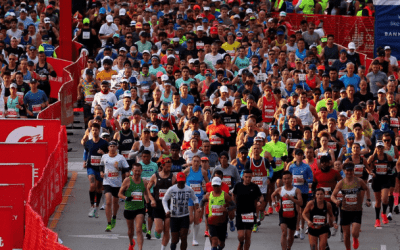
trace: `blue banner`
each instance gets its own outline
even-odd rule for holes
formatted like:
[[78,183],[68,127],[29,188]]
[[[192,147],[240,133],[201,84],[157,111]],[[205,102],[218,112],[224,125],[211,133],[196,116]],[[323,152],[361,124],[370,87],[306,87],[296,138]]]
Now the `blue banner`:
[[374,59],[376,56],[376,48],[381,47],[390,46],[392,51],[391,55],[395,56],[400,61],[400,0],[374,0],[375,14],[375,48]]

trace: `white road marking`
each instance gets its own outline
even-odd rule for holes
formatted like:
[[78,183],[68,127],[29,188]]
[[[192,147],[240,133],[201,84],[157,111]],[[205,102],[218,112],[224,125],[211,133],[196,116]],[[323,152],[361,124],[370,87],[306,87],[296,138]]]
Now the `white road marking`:
[[381,250],[386,250],[386,245],[381,245]]
[[207,237],[205,241],[204,248],[204,250],[211,250],[211,246],[209,238]]

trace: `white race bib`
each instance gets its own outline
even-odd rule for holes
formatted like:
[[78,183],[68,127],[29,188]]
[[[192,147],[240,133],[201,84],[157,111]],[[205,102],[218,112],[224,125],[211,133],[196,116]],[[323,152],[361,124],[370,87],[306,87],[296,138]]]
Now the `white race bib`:
[[133,201],[142,201],[142,192],[132,192],[131,195],[133,197]]
[[212,216],[222,216],[223,214],[222,209],[222,205],[212,205]]
[[355,165],[354,172],[355,175],[359,175],[359,176],[363,174],[364,165],[358,164],[359,165]]
[[331,193],[331,188],[329,187],[321,187],[324,189],[325,193],[325,198],[330,198],[331,196],[330,191]]
[[119,172],[108,172],[107,177],[113,179],[117,178],[119,176]]
[[379,175],[386,175],[387,173],[387,165],[379,164],[377,164],[376,167],[376,174]]
[[164,197],[166,192],[167,192],[167,189],[159,189],[159,198],[160,200]]
[[94,166],[99,166],[101,161],[102,156],[93,156],[92,154],[91,159],[91,165]]
[[299,186],[303,185],[304,183],[304,179],[303,175],[293,175],[293,177],[294,185]]
[[88,31],[83,31],[82,34],[82,39],[90,39],[90,32]]
[[11,108],[10,107],[7,111],[7,117],[9,118],[13,118],[18,117],[18,114],[16,110]]
[[41,110],[41,104],[35,104],[37,105],[32,105],[32,112],[35,113],[39,113]]
[[399,125],[399,121],[398,118],[390,118],[390,126],[393,127],[397,127],[398,129]]
[[201,184],[190,184],[190,186],[193,190],[195,195],[200,195],[201,193]]
[[324,225],[325,223],[325,216],[315,215],[313,217],[313,224],[316,225]]
[[121,151],[121,155],[126,159],[128,159],[130,151]]
[[249,213],[245,214],[241,214],[242,222],[245,223],[254,223],[254,213]]
[[345,199],[347,204],[350,205],[356,205],[357,203],[357,194],[347,194],[346,196],[345,194]]
[[261,188],[263,185],[263,177],[252,177],[252,180],[251,181],[256,184]]

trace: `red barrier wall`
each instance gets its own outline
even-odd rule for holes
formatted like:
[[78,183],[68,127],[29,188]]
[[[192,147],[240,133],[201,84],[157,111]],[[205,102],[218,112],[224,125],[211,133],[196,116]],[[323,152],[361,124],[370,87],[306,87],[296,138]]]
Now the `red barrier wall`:
[[0,206],[12,206],[12,211],[11,216],[12,220],[11,227],[7,228],[12,232],[12,248],[22,248],[23,244],[24,234],[24,205],[26,201],[24,192],[25,190],[24,184],[0,184]]
[[58,94],[61,87],[66,80],[64,77],[64,68],[65,68],[73,63],[73,62],[64,60],[57,58],[47,57],[47,62],[52,65],[54,69],[57,74],[57,78],[50,77],[50,81],[51,89],[50,97],[53,98],[57,99],[58,98]]
[[0,222],[1,220],[0,234],[2,238],[2,242],[3,246],[2,245],[2,250],[11,250],[13,247],[12,241],[13,241],[12,231],[10,229],[12,226],[12,211],[13,207],[11,206],[0,206]]
[[34,182],[40,180],[36,177],[35,179],[34,164],[26,163],[28,164],[14,163],[0,163],[0,173],[2,173],[0,176],[0,183],[7,184],[13,184],[24,183],[24,190],[25,200],[28,200],[29,190],[34,186]]

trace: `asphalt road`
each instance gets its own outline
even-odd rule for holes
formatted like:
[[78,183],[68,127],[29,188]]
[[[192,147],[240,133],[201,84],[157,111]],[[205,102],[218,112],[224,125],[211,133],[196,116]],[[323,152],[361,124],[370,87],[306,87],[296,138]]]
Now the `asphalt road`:
[[[128,249],[127,227],[123,215],[123,203],[120,203],[120,209],[118,213],[116,226],[110,233],[104,232],[107,224],[104,210],[99,213],[99,218],[88,218],[88,212],[90,207],[88,190],[89,186],[86,174],[86,170],[82,168],[82,152],[83,148],[80,144],[80,140],[83,134],[83,129],[67,130],[75,134],[69,137],[70,142],[69,147],[73,149],[69,154],[69,177],[73,171],[78,172],[78,176],[70,197],[62,215],[55,229],[64,245],[74,250],[93,249],[101,250],[118,249]],[[360,237],[360,245],[359,249],[366,250],[396,250],[400,249],[400,215],[393,215],[393,221],[379,229],[374,228],[375,213],[373,208],[364,207],[362,230]],[[252,240],[251,249],[276,250],[280,249],[280,229],[278,225],[278,215],[275,213],[265,218],[257,233],[252,233]],[[203,237],[205,228],[204,221],[201,225],[198,241],[200,245],[195,247],[191,245],[192,235],[188,235],[188,249],[199,250],[207,250],[211,249],[208,238]],[[237,232],[230,232],[228,228],[229,235],[224,249],[230,250],[238,248]],[[154,228],[153,228],[151,241],[145,238],[143,249],[160,249],[161,245],[161,241],[154,238]],[[339,232],[337,235],[329,239],[330,249],[334,250],[339,249],[345,249],[344,244],[340,241]],[[307,235],[304,240],[296,239],[292,248],[293,250],[300,249],[310,249]],[[135,249],[139,249],[136,245]]]

